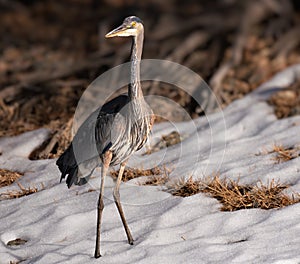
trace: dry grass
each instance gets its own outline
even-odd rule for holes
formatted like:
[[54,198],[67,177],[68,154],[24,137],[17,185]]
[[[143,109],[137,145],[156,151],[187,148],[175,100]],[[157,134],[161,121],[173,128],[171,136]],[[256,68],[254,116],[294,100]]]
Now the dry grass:
[[167,191],[176,196],[186,197],[197,194],[198,193],[201,191],[201,187],[200,182],[199,180],[195,180],[191,177],[190,176],[188,180],[187,180],[183,178],[175,181],[170,181],[167,185]]
[[25,188],[21,183],[17,182],[18,186],[19,186],[20,190],[14,190],[6,192],[0,193],[0,200],[6,199],[10,199],[21,198],[19,197],[30,195],[39,191],[40,190],[44,189],[44,185],[42,183],[41,189],[39,189],[36,187],[31,187]]
[[3,169],[0,169],[0,188],[12,184],[12,183],[23,175],[22,173],[11,171]]
[[[235,181],[225,178],[221,179],[218,174],[215,174],[202,180],[196,180],[191,177],[187,179],[170,180],[169,175],[171,170],[165,167],[162,169],[157,167],[148,170],[136,169],[125,169],[122,181],[123,180],[125,182],[132,179],[144,176],[149,176],[149,178],[139,184],[139,185],[166,186],[165,192],[166,191],[176,196],[186,197],[194,195],[201,192],[207,194],[220,201],[222,205],[221,211],[234,211],[242,209],[260,208],[263,209],[271,209],[284,207],[292,204],[300,202],[300,193],[296,193],[290,197],[282,191],[289,186],[272,180],[266,185],[259,181],[256,185],[244,185],[239,183],[239,181]],[[118,175],[118,171],[112,171],[111,175],[115,180]]]
[[300,148],[296,146],[294,147],[285,147],[282,145],[278,145],[274,144],[272,152],[277,154],[276,155],[274,159],[276,164],[277,163],[280,163],[288,161],[296,158],[300,156]]
[[253,208],[270,209],[283,207],[300,202],[300,194],[298,193],[291,197],[281,192],[289,186],[273,181],[266,185],[260,182],[254,186],[238,184],[240,182],[226,179],[220,179],[219,176],[215,176],[210,180],[208,177],[205,181],[195,180],[191,177],[187,180],[182,179],[169,184],[167,191],[174,195],[185,197],[193,195],[201,192],[206,193],[220,201],[222,205],[221,211],[234,211],[242,209],[249,209]]
[[288,90],[283,90],[278,92],[271,96],[269,100],[268,99],[268,103],[274,107],[275,114],[279,119],[288,117],[298,115],[300,114],[300,94],[299,90],[300,86],[300,82],[298,81],[293,84]]
[[146,151],[143,155],[148,155],[152,153],[156,152],[164,148],[166,148],[179,143],[181,142],[181,138],[179,133],[176,131],[172,131],[172,132],[166,135],[162,135],[162,136],[159,142],[158,142],[153,146]]
[[[156,167],[154,168],[145,170],[141,169],[125,168],[122,179],[123,182],[126,182],[135,178],[137,178],[143,176],[155,176],[162,174],[162,169],[158,167]],[[113,179],[117,179],[119,171],[120,170],[115,170],[117,171],[111,171],[110,173]]]
[[150,178],[146,180],[146,181],[141,184],[141,185],[145,185],[158,186],[163,185],[169,181],[169,176],[166,174],[162,174],[164,175],[156,175],[150,176]]
[[162,172],[160,168],[159,170],[161,171],[160,175],[155,175],[151,176],[145,181],[141,183],[141,185],[145,185],[158,186],[163,185],[169,181],[169,176],[171,172],[171,169],[169,169],[164,166],[163,169],[163,171]]
[[29,155],[29,159],[33,160],[42,159],[50,159],[55,158],[61,155],[69,145],[72,137],[71,130],[72,130],[73,118],[69,118],[67,122],[62,125],[56,120],[51,123],[51,126],[47,127],[53,131],[51,137]]
[[276,164],[288,161],[296,158],[300,156],[300,146],[297,145],[289,147],[284,146],[281,144],[274,144],[271,150],[265,150],[255,155],[265,155],[273,153],[275,153],[275,155],[272,159],[274,160]]

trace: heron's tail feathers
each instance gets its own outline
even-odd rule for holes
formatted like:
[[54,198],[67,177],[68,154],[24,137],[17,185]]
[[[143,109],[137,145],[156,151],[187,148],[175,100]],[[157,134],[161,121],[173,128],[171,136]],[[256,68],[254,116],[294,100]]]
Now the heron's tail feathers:
[[56,163],[56,164],[61,172],[61,177],[60,182],[67,176],[66,182],[69,189],[72,185],[73,184],[78,185],[82,185],[87,183],[95,168],[99,165],[100,161],[99,156],[97,156],[88,160],[82,161],[78,163],[75,157],[72,144],[71,144],[67,150],[60,156]]
[[78,172],[78,167],[73,150],[73,148],[71,144],[68,149],[60,156],[56,163],[56,164],[61,172],[61,175],[60,182],[68,175],[66,182],[69,189],[71,187],[73,183],[77,184],[78,180],[77,176]]

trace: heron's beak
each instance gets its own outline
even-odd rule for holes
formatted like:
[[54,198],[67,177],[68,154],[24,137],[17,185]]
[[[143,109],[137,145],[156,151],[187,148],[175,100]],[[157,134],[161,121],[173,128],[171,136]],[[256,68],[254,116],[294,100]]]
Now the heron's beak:
[[122,25],[120,26],[106,34],[105,37],[108,38],[119,36],[123,36],[127,29],[125,26]]

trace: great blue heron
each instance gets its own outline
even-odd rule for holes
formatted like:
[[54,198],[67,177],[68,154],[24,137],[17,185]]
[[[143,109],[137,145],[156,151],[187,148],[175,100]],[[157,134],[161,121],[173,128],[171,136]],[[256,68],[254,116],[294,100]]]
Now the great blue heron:
[[142,21],[138,17],[132,16],[126,18],[120,26],[108,33],[105,37],[109,38],[117,36],[124,37],[133,36],[133,41],[131,55],[131,68],[130,83],[128,87],[128,95],[121,95],[108,102],[91,115],[86,120],[79,129],[69,147],[60,157],[56,162],[61,172],[61,180],[68,174],[66,182],[69,188],[74,184],[81,185],[87,182],[94,169],[98,166],[101,158],[102,163],[101,178],[101,183],[98,204],[96,245],[94,258],[100,257],[100,234],[102,213],[104,206],[103,200],[104,184],[104,179],[110,165],[115,165],[120,164],[119,174],[114,189],[113,194],[114,200],[120,215],[128,240],[129,244],[133,244],[133,239],[127,224],[120,201],[119,189],[126,163],[131,154],[140,149],[146,142],[154,120],[153,112],[145,101],[143,95],[140,82],[140,62],[142,53],[144,32]]

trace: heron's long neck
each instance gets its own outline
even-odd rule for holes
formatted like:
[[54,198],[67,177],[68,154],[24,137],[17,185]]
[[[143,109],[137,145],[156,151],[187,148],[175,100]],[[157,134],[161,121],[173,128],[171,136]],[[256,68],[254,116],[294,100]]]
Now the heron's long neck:
[[131,100],[143,98],[143,96],[140,81],[140,63],[142,54],[143,44],[143,32],[139,32],[133,39],[133,41],[131,53],[131,71],[130,80],[129,91],[129,96]]

